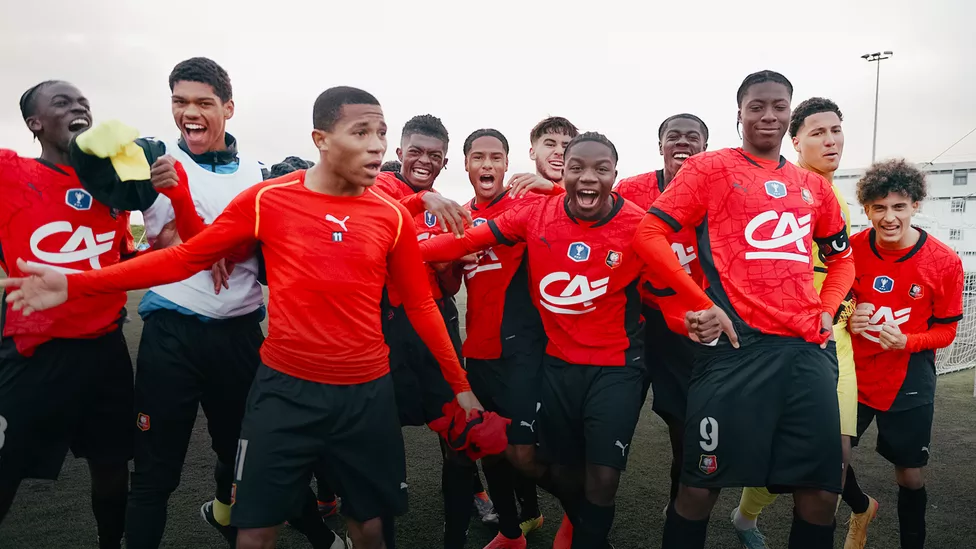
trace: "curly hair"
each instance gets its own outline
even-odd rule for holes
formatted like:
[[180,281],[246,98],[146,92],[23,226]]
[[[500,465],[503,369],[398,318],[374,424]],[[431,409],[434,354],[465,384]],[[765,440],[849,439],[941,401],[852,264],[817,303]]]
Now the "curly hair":
[[567,119],[562,117],[548,117],[537,124],[530,130],[530,144],[533,145],[544,135],[549,133],[566,135],[571,138],[576,138],[579,134],[578,128]]
[[857,199],[862,206],[885,197],[892,193],[900,193],[906,195],[914,202],[923,201],[927,194],[925,176],[922,171],[908,163],[903,159],[895,159],[874,163],[858,182],[856,187]]
[[398,173],[403,165],[397,160],[389,160],[391,161],[384,162],[381,166],[381,172],[389,172]]
[[589,141],[600,143],[608,147],[611,151],[611,155],[614,162],[616,164],[618,160],[618,153],[613,143],[604,135],[597,132],[585,132],[573,138],[566,147],[564,156],[568,158],[572,148],[580,143]]
[[820,97],[814,97],[803,101],[794,109],[790,119],[789,132],[790,137],[796,137],[800,129],[807,118],[812,115],[827,112],[832,112],[836,114],[842,123],[843,115],[835,102],[829,99]]
[[169,85],[172,92],[176,83],[182,81],[203,83],[211,86],[222,102],[226,102],[233,98],[232,87],[228,73],[218,64],[209,58],[201,57],[194,57],[181,62],[176,65],[169,76]]
[[405,139],[412,135],[417,134],[423,135],[441,140],[444,144],[446,149],[449,143],[449,136],[446,128],[440,118],[429,114],[415,116],[407,121],[403,128],[401,135],[401,140]]
[[463,146],[463,153],[466,157],[471,150],[474,141],[482,137],[494,137],[501,143],[506,155],[509,153],[509,143],[505,136],[498,130],[490,128],[475,130],[465,139]]

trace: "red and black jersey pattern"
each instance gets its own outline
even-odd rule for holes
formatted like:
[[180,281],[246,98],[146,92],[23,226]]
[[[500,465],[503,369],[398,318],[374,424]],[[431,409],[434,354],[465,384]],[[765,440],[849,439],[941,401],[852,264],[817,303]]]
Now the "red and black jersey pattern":
[[[463,277],[467,289],[466,336],[462,349],[463,357],[486,360],[510,356],[514,353],[524,351],[526,345],[535,345],[544,339],[544,332],[539,314],[530,297],[527,263],[525,256],[526,243],[521,242],[508,246],[495,246],[478,253],[478,263],[465,266]],[[475,228],[499,216],[517,204],[537,202],[543,199],[536,194],[517,199],[511,198],[508,193],[502,193],[490,203],[478,206],[474,199],[465,206],[471,214]]]
[[676,177],[651,207],[650,212],[664,220],[676,231],[695,228],[698,253],[710,298],[731,316],[742,344],[748,344],[762,334],[799,338],[819,343],[827,337],[821,322],[822,302],[813,285],[811,250],[814,238],[827,254],[827,262],[851,254],[841,211],[830,185],[820,176],[798,168],[781,157],[777,163],[751,157],[741,149],[723,149],[693,156],[686,160]]
[[924,333],[937,324],[952,324],[961,320],[963,311],[962,296],[964,278],[961,260],[953,250],[921,229],[919,241],[911,249],[890,251],[877,247],[874,228],[855,234],[851,239],[857,272],[852,290],[859,304],[870,304],[875,307],[867,331],[852,336],[860,402],[879,410],[902,410],[934,402],[936,380],[935,351],[930,349],[912,353],[909,349],[884,351],[879,342],[879,333],[885,323],[896,325],[902,333],[910,336]]
[[[67,274],[103,268],[119,262],[121,244],[128,236],[128,216],[97,202],[83,186],[71,166],[53,165],[38,159],[22,158],[12,151],[0,149],[0,184],[4,197],[0,204],[0,244],[6,264],[2,266],[10,277],[24,276],[15,265],[17,257]],[[53,309],[36,312],[26,317],[5,307],[3,337],[13,337],[19,352],[29,354],[38,345],[53,338],[93,338],[110,332],[118,327],[126,300],[124,291],[72,301]]]
[[567,208],[565,195],[558,195],[531,202],[522,200],[500,216],[487,222],[499,243],[525,242],[532,295],[538,306],[548,339],[547,353],[568,363],[601,366],[620,366],[643,359],[640,306],[637,282],[645,266],[631,246],[638,225],[644,214],[642,210],[614,193],[612,211],[600,221],[588,222],[574,218]]

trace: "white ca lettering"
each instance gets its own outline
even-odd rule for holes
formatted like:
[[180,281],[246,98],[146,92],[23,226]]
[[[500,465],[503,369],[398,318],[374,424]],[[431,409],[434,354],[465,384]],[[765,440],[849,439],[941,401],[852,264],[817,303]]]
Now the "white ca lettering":
[[[38,228],[31,236],[30,241],[31,252],[41,261],[50,264],[46,266],[64,273],[75,273],[81,271],[58,266],[88,260],[92,269],[100,269],[99,255],[111,251],[116,232],[112,231],[95,235],[91,228],[83,226],[73,230],[69,221],[55,221]],[[58,252],[48,252],[41,249],[40,245],[45,238],[58,233],[72,233],[68,240]]]
[[718,423],[713,417],[704,417],[700,424],[700,434],[702,439],[700,442],[700,447],[706,452],[712,452],[717,448],[719,441],[719,428]]
[[469,280],[474,277],[477,273],[482,272],[501,269],[503,265],[491,247],[479,257],[479,262],[476,264],[469,264],[464,266],[465,274],[465,278]]
[[694,251],[694,247],[690,246],[686,247],[683,244],[675,242],[677,243],[672,243],[671,247],[675,254],[680,264],[688,274],[691,274],[691,270],[690,263],[697,257]]
[[[545,308],[555,313],[576,315],[588,313],[595,309],[592,301],[606,293],[609,277],[596,280],[591,285],[585,275],[577,275],[571,279],[569,274],[565,272],[555,272],[548,275],[540,281],[540,292],[543,299],[539,301]],[[548,286],[555,282],[563,281],[570,281],[558,296],[554,296],[547,291]],[[564,306],[582,305],[583,309],[569,309]]]
[[[861,334],[864,338],[876,343],[880,343],[879,334],[885,323],[899,326],[909,321],[910,317],[911,308],[905,308],[894,311],[889,306],[883,306],[876,311],[869,321],[868,327]],[[878,335],[873,335],[868,332],[873,332]]]
[[[809,263],[811,258],[804,241],[811,231],[810,224],[811,214],[802,215],[798,220],[792,212],[785,212],[780,215],[776,211],[770,210],[758,215],[747,224],[745,231],[746,240],[754,247],[763,250],[772,250],[793,244],[799,253],[778,251],[746,252],[745,259],[767,259],[795,261]],[[779,219],[769,240],[759,240],[755,234],[765,223]]]

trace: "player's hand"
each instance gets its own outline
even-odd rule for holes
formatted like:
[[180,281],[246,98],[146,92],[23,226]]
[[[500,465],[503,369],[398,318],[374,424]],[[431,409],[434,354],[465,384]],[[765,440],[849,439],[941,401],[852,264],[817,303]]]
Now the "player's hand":
[[14,311],[21,311],[24,316],[28,316],[34,312],[53,308],[66,302],[68,298],[68,286],[66,275],[50,268],[34,264],[29,264],[18,257],[17,262],[18,269],[27,276],[0,280],[0,289],[17,288],[7,294],[6,301],[11,304]]
[[901,332],[898,325],[890,323],[885,323],[879,333],[879,342],[883,350],[901,350],[905,349],[907,342],[907,336]]
[[[726,312],[716,305],[709,309],[695,312],[691,312],[686,315],[686,325],[689,329],[689,334],[692,340],[700,343],[709,344],[716,340],[722,333],[726,334],[734,348],[739,348],[738,336],[731,321]],[[690,319],[688,315],[693,315]]]
[[457,262],[464,266],[471,265],[476,265],[480,260],[479,254],[469,254],[464,256],[457,260]]
[[211,267],[211,271],[212,279],[214,283],[214,288],[215,294],[219,295],[221,288],[229,289],[229,279],[234,269],[235,265],[233,262],[225,259],[221,259]]
[[176,188],[179,184],[179,178],[175,166],[176,161],[171,155],[165,155],[158,158],[153,164],[151,168],[150,179],[154,189],[158,192],[163,193],[165,189]]
[[483,412],[484,408],[475,396],[471,390],[457,394],[456,396],[458,403],[465,412],[467,418],[470,418],[471,411],[475,409]]
[[833,316],[826,312],[822,312],[822,328],[828,332],[828,337],[821,345],[821,349],[826,349],[827,345],[830,341],[835,341],[833,330]]
[[507,188],[509,195],[513,198],[521,198],[530,192],[534,192],[544,194],[551,192],[554,187],[554,183],[536,174],[524,173],[519,173],[510,178]]
[[848,321],[849,328],[852,334],[859,334],[865,331],[869,325],[871,316],[875,313],[875,305],[868,303],[859,303]]
[[464,235],[464,227],[472,225],[472,219],[470,213],[463,207],[457,203],[435,192],[427,192],[421,197],[426,210],[437,217],[437,219],[443,232],[450,232],[460,237]]

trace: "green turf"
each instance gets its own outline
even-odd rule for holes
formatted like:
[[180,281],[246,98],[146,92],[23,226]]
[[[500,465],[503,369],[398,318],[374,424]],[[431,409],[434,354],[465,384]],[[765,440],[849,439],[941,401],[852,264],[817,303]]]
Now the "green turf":
[[[976,401],[973,397],[973,370],[946,375],[939,379],[931,463],[926,472],[929,495],[928,524],[928,547],[939,549],[976,547],[976,523],[973,519],[976,497],[974,470]],[[26,481],[8,517],[0,529],[0,549],[95,549],[95,528],[89,505],[87,469],[83,461],[68,458],[57,483]],[[663,508],[668,494],[669,447],[665,425],[645,406],[635,436],[628,470],[622,478],[615,523],[611,538],[618,549],[659,548]],[[434,434],[424,428],[405,429],[410,491],[410,512],[398,521],[398,544],[401,549],[434,549],[440,547],[442,527],[442,504],[439,489],[440,459]],[[169,520],[162,547],[173,549],[223,547],[222,538],[199,518],[199,505],[213,494],[212,454],[202,413],[195,427],[180,486],[170,499]],[[881,502],[880,515],[871,528],[868,548],[891,549],[898,547],[896,489],[892,468],[873,451],[876,430],[872,426],[854,457],[861,486]],[[728,523],[728,515],[737,502],[739,490],[729,490],[719,499],[710,526],[708,548],[731,549],[739,547]],[[761,515],[760,522],[771,548],[786,548],[792,505],[786,496]],[[529,537],[530,549],[549,549],[561,515],[551,498],[543,497],[546,526]],[[480,549],[493,537],[494,532],[473,520],[468,548]],[[277,546],[281,548],[309,547],[302,537],[285,528]],[[124,328],[134,358],[138,346],[141,324],[137,317]],[[848,509],[840,507],[835,547],[842,547]],[[131,296],[129,310],[134,311],[140,292]]]

